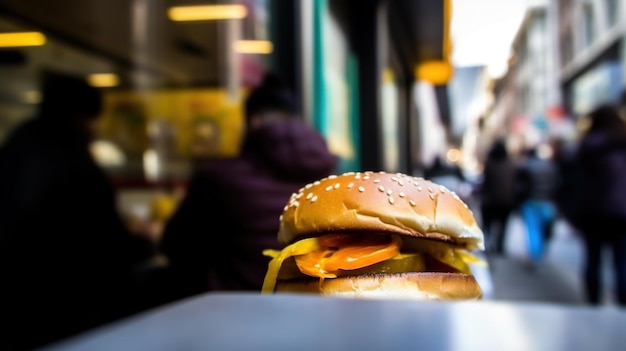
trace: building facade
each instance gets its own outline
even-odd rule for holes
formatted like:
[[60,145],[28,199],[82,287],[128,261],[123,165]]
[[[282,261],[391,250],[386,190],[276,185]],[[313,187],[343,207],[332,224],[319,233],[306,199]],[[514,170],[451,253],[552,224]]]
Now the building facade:
[[571,115],[576,119],[581,117],[596,105],[607,102],[617,102],[626,86],[626,0],[558,0],[558,37],[560,44],[560,81],[563,91],[564,102]]
[[493,126],[482,131],[482,135],[489,141],[494,137],[493,128],[499,130],[501,135],[506,135],[513,149],[530,147],[552,138],[572,139],[576,137],[575,124],[594,107],[603,103],[616,103],[623,99],[626,88],[626,0],[550,0],[535,3],[529,8],[512,45],[512,52],[508,71],[505,76],[492,84],[493,104],[484,106],[485,126]]

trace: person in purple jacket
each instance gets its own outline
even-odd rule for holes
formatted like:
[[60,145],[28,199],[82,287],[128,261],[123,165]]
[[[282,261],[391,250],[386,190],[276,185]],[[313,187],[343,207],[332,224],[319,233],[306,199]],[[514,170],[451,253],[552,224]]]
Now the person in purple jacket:
[[324,138],[315,130],[298,118],[294,96],[274,75],[268,75],[260,86],[251,92],[246,102],[246,133],[239,157],[198,161],[190,181],[187,195],[165,228],[160,250],[169,258],[170,268],[169,300],[177,299],[208,291],[260,291],[269,259],[261,254],[264,249],[280,247],[277,237],[280,216],[292,193],[308,183],[333,173],[336,169],[337,157],[330,152]]
[[597,108],[589,114],[591,125],[581,139],[575,160],[576,172],[567,176],[575,177],[570,192],[575,205],[570,217],[573,224],[582,232],[586,246],[586,262],[584,278],[588,302],[592,304],[602,303],[601,274],[602,251],[605,246],[612,250],[615,275],[617,304],[626,307],[626,125],[614,106],[604,105]]

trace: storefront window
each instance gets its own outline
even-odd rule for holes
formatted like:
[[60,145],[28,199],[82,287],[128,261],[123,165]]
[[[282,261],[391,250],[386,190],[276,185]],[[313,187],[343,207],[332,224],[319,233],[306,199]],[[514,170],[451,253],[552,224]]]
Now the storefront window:
[[617,22],[619,17],[619,1],[617,0],[606,0],[606,7],[608,23],[609,27],[610,27],[614,26]]
[[596,66],[591,69],[578,78],[573,83],[573,104],[575,116],[579,117],[589,112],[599,104],[609,102],[616,102],[619,98],[621,91],[621,84],[620,79],[622,75],[622,69],[617,61],[607,61]]
[[[0,88],[0,107],[3,117],[0,123],[0,143],[15,125],[33,115],[41,98],[39,94],[39,77],[43,71],[52,71],[81,77],[101,89],[104,99],[104,108],[99,125],[97,150],[114,148],[119,155],[114,169],[109,167],[110,162],[102,159],[102,165],[116,177],[138,179],[155,177],[154,168],[163,177],[185,178],[191,158],[199,156],[229,157],[239,153],[243,116],[242,106],[246,88],[258,83],[269,67],[273,51],[270,15],[271,0],[244,0],[229,2],[227,10],[221,12],[209,7],[202,11],[189,9],[171,2],[140,0],[125,1],[37,2],[37,6],[18,0],[3,0],[0,33],[25,31],[41,33],[46,42],[39,46],[3,49],[0,53],[0,71],[4,84]],[[199,12],[211,16],[198,19]]]
[[595,39],[595,27],[596,25],[592,5],[587,3],[583,7],[583,28],[584,32],[583,33],[584,47],[586,48],[592,45]]

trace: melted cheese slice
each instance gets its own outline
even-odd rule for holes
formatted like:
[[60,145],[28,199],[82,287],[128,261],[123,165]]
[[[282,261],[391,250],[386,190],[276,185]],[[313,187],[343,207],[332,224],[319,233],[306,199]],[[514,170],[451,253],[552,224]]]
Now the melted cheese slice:
[[262,290],[263,293],[273,293],[279,271],[285,259],[293,256],[304,255],[316,251],[320,251],[321,247],[318,238],[308,238],[296,242],[286,247],[281,251],[271,250],[262,251],[264,255],[273,257],[268,266],[268,270],[264,279]]
[[[329,234],[314,238],[303,239],[286,247],[282,251],[272,250],[265,250],[262,254],[272,257],[264,281],[262,293],[273,293],[283,261],[293,256],[297,266],[301,273],[322,279],[346,275],[345,272],[365,269],[369,267],[386,268],[395,271],[394,267],[401,267],[405,271],[412,271],[416,272],[424,270],[424,262],[421,253],[425,253],[463,273],[470,274],[468,263],[478,263],[483,261],[462,250],[456,249],[447,244],[428,240],[412,239],[402,239],[397,235],[390,236],[372,235],[358,236],[347,234]],[[407,248],[410,253],[400,253],[401,246]]]

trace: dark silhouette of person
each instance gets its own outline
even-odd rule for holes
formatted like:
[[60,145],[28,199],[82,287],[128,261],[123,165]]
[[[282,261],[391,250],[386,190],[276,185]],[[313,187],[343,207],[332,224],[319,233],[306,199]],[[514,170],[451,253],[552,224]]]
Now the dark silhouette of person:
[[433,161],[432,165],[424,170],[424,176],[428,179],[433,179],[439,177],[451,176],[457,178],[455,179],[464,180],[465,178],[461,170],[458,166],[450,164],[443,160],[441,156],[437,155]]
[[515,208],[516,202],[514,189],[516,176],[516,162],[510,157],[504,139],[498,139],[494,143],[488,153],[485,161],[483,173],[483,179],[481,189],[481,217],[487,243],[487,250],[496,254],[503,254],[507,222],[512,212]]
[[170,261],[170,277],[174,282],[167,285],[172,288],[169,299],[176,299],[208,291],[260,291],[269,260],[261,254],[263,250],[269,248],[280,248],[277,237],[280,216],[291,195],[307,183],[328,175],[336,169],[337,157],[330,152],[324,139],[320,134],[298,118],[294,96],[276,76],[268,75],[262,84],[251,92],[245,103],[246,131],[240,156],[233,158],[199,160],[196,164],[186,196],[165,228],[161,249]]
[[552,141],[554,153],[554,160],[559,171],[559,182],[555,196],[555,202],[557,206],[558,214],[559,218],[564,220],[571,225],[576,220],[575,215],[572,210],[576,207],[576,202],[572,200],[572,196],[576,194],[575,187],[575,174],[577,169],[575,159],[577,148],[577,142],[573,140],[555,139]]
[[129,234],[117,212],[114,191],[105,174],[92,158],[87,147],[102,105],[100,93],[78,78],[58,73],[43,73],[42,85],[43,97],[37,116],[18,126],[0,150],[0,348],[12,350],[33,348],[58,340],[133,313],[133,265],[152,254],[148,242]]
[[465,175],[459,166],[455,164],[449,163],[443,159],[440,155],[437,155],[430,166],[424,170],[424,177],[436,183],[444,186],[458,194],[464,201],[468,201],[469,192],[465,189],[466,181]]
[[586,251],[586,259],[584,278],[588,302],[594,304],[600,304],[602,297],[601,273],[602,251],[606,246],[612,250],[616,287],[616,296],[618,304],[626,307],[626,125],[615,107],[608,105],[600,105],[589,114],[590,126],[581,139],[575,159],[576,172],[569,176],[574,177],[571,201],[575,202],[572,217],[573,224],[581,232],[584,239]]

